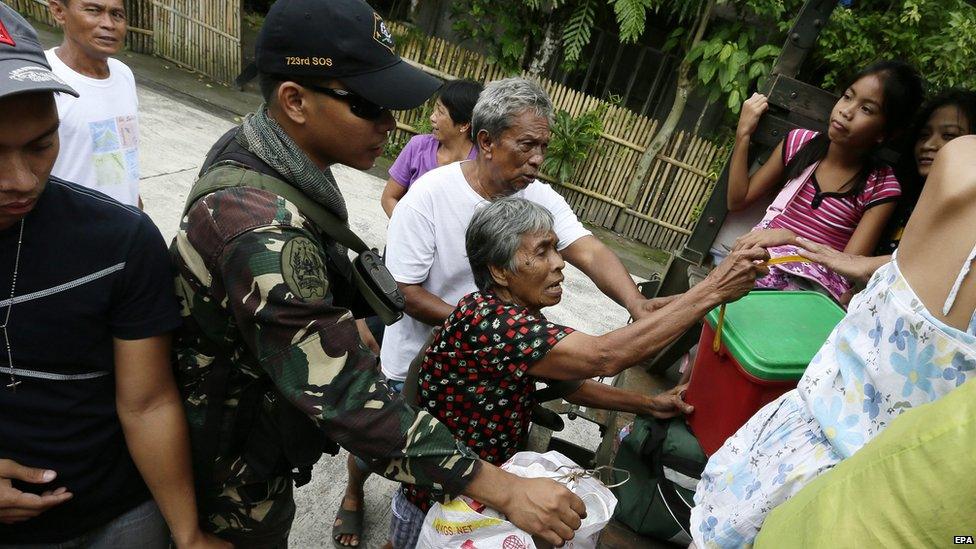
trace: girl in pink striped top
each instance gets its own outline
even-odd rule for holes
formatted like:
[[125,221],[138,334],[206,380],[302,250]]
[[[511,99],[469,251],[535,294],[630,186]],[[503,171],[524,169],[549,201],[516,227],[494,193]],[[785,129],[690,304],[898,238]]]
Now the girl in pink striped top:
[[[901,62],[880,62],[862,71],[846,89],[832,110],[826,133],[800,129],[791,131],[765,164],[750,177],[748,170],[748,145],[760,117],[768,108],[766,96],[755,94],[743,104],[729,170],[728,206],[731,211],[743,209],[770,192],[781,183],[785,183],[760,225],[736,241],[735,249],[757,246],[767,248],[772,258],[799,254],[791,243],[797,235],[850,254],[867,255],[873,251],[901,193],[900,187],[892,169],[875,158],[875,153],[881,145],[907,127],[922,99],[922,83],[913,68]],[[757,281],[757,287],[777,289],[811,289],[824,291],[843,304],[849,301],[851,285],[846,278],[816,263],[785,263],[772,266],[769,275]]]

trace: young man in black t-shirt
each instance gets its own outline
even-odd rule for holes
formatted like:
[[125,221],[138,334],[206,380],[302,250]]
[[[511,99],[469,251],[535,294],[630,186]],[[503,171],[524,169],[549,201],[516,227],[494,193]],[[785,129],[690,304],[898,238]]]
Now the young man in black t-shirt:
[[178,547],[227,547],[223,542],[199,532],[189,460],[187,430],[182,403],[172,377],[169,332],[180,324],[166,248],[157,229],[145,214],[94,191],[48,176],[60,150],[54,93],[75,93],[51,72],[32,28],[13,10],[0,3],[0,394],[0,547],[168,547],[167,523]]

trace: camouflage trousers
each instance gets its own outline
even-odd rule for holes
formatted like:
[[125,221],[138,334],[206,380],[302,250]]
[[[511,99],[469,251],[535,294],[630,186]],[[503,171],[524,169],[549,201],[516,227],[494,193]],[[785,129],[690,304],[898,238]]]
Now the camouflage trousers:
[[291,478],[281,478],[271,482],[225,489],[215,498],[207,498],[201,504],[201,514],[204,523],[209,530],[225,540],[230,542],[238,549],[287,549],[289,535],[296,511]]

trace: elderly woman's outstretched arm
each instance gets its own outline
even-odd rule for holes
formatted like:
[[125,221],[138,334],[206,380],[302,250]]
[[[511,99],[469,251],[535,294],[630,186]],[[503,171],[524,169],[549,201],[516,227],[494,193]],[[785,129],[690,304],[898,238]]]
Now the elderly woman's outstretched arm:
[[762,262],[769,256],[759,247],[732,253],[699,284],[651,314],[624,327],[601,336],[593,336],[578,332],[566,336],[542,359],[528,370],[533,375],[557,380],[582,379],[600,376],[612,376],[657,353],[701,319],[709,310],[723,303],[736,300],[752,288],[757,277],[769,272]]
[[577,405],[651,416],[664,419],[694,412],[694,407],[683,401],[683,394],[688,384],[682,384],[655,396],[639,392],[621,389],[593,380],[585,380],[576,391],[564,397],[567,401]]

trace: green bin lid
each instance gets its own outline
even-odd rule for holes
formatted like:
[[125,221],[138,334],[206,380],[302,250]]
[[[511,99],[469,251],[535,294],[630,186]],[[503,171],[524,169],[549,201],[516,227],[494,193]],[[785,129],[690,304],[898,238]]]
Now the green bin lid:
[[[845,315],[845,311],[827,296],[811,291],[753,291],[737,301],[727,305],[721,342],[747,373],[757,378],[769,381],[798,380],[833,329]],[[719,307],[708,313],[707,320],[714,330],[718,319]]]

